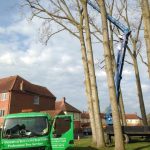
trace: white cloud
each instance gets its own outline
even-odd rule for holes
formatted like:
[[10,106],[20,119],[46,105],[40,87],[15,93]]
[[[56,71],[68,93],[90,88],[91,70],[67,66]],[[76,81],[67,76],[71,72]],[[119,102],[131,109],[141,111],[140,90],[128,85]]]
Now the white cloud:
[[0,56],[0,63],[7,64],[8,65],[12,65],[14,61],[14,57],[13,54],[7,52],[3,54]]
[[98,70],[96,73],[96,77],[97,76],[101,78],[106,78],[106,72],[102,70]]
[[70,63],[71,59],[71,57],[69,55],[65,54],[63,54],[61,60],[62,63]]
[[51,49],[49,48],[44,47],[39,44],[36,44],[32,43],[28,49],[26,49],[28,50],[24,52],[24,56],[23,54],[20,58],[21,61],[28,65],[34,65],[32,64],[37,63],[46,62],[49,58],[50,60],[51,54],[50,56],[51,52]]
[[[80,58],[80,50],[76,41],[72,44],[68,46],[68,43],[72,43],[72,38],[65,33],[65,36],[64,34],[57,36],[49,42],[48,46],[42,45],[38,40],[38,43],[36,38],[37,34],[37,31],[32,24],[25,23],[25,20],[15,23],[11,26],[1,28],[6,30],[6,34],[3,34],[3,36],[10,38],[4,42],[0,44],[0,50],[1,54],[0,61],[1,65],[0,68],[1,72],[0,75],[1,77],[19,74],[19,75],[32,82],[38,84],[48,87],[58,98],[65,96],[68,98],[68,101],[73,101],[74,99],[78,99],[84,102],[85,100],[83,92],[78,98],[75,93],[79,93],[83,87],[78,85],[83,83],[82,72],[82,66]],[[22,38],[22,36],[26,36],[26,38]],[[13,42],[9,43],[9,41],[10,40]],[[59,40],[59,45],[57,41],[57,40]]]
[[1,27],[0,28],[0,34],[4,34],[5,33],[5,29]]
[[63,70],[63,68],[59,67],[53,67],[52,70],[56,72],[62,72]]
[[123,71],[123,76],[130,76],[134,73],[132,71],[125,69]]
[[150,90],[150,86],[146,84],[142,84],[141,87],[142,85],[142,91],[145,92],[149,92]]
[[32,36],[36,34],[36,30],[38,29],[40,24],[39,23],[37,19],[31,22],[29,22],[25,19],[22,20],[18,22],[13,23],[11,26],[9,26],[6,28],[7,34],[20,34],[25,36],[29,36],[33,35]]
[[67,67],[65,70],[68,72],[72,73],[76,73],[81,72],[81,68],[82,70],[81,66],[69,66],[71,67]]

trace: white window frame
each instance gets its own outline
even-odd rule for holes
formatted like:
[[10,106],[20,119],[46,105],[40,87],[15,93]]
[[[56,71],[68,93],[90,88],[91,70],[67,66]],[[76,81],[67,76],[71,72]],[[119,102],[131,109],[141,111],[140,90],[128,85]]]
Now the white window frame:
[[39,105],[40,97],[36,95],[37,96],[34,96],[33,100],[33,104],[38,105]]
[[1,101],[3,101],[7,100],[8,96],[7,98],[8,94],[9,93],[1,93]]
[[0,111],[0,117],[3,117],[5,115],[5,111],[6,110],[2,109]]

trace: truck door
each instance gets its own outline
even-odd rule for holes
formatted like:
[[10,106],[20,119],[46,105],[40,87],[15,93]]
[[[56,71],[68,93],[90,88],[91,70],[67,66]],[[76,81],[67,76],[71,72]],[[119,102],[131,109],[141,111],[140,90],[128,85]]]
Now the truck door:
[[74,127],[73,129],[73,116],[71,115],[59,115],[54,118],[51,130],[51,141],[52,149],[55,150],[64,150],[71,146],[73,143],[74,138],[73,131]]

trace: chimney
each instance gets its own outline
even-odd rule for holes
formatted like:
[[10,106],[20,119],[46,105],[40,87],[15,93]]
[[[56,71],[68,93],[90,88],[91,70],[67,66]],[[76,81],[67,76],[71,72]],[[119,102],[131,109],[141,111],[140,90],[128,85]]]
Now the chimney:
[[20,90],[23,91],[24,91],[23,87],[24,83],[22,79],[22,82],[20,84]]
[[67,102],[66,101],[66,98],[64,96],[63,98],[63,103]]

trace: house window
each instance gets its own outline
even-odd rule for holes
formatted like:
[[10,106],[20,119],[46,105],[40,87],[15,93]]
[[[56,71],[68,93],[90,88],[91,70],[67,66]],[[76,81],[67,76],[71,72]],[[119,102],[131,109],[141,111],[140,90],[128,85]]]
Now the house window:
[[7,99],[7,95],[9,94],[6,93],[1,93],[1,100],[3,101]]
[[4,116],[5,112],[5,110],[0,110],[0,117]]
[[35,102],[32,102],[36,105],[39,105],[39,96],[34,96],[34,100],[33,101]]

